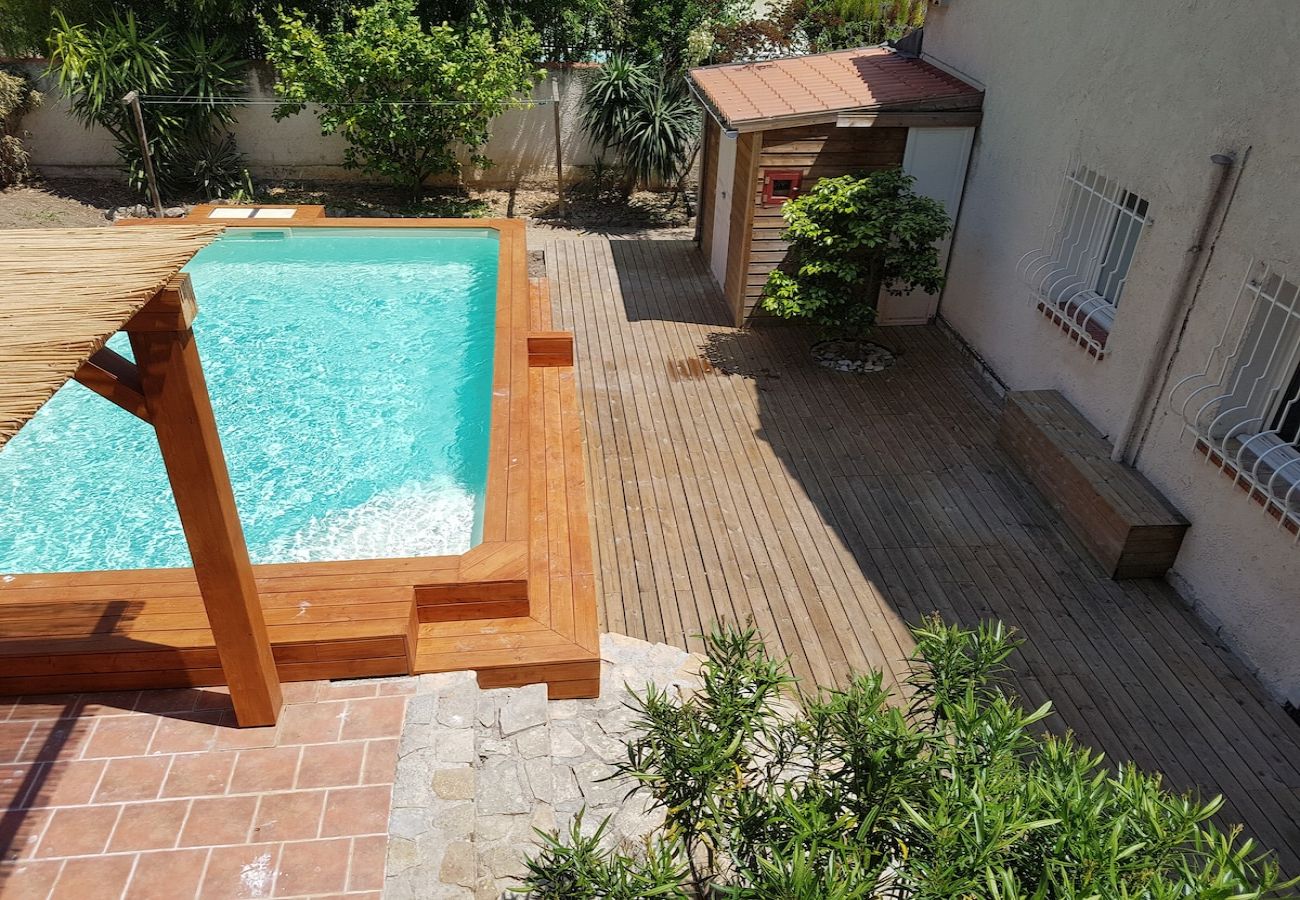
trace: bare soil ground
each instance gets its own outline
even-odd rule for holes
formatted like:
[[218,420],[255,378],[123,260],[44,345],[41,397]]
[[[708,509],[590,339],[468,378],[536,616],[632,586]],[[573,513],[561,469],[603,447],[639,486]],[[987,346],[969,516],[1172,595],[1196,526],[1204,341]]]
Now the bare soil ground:
[[137,202],[137,197],[124,185],[89,179],[61,179],[56,181],[28,183],[0,191],[0,228],[44,228],[101,226],[111,224],[104,213],[113,207]]
[[[694,223],[687,218],[682,199],[665,193],[638,192],[628,199],[578,186],[569,190],[563,215],[555,191],[522,188],[493,190],[463,189],[428,190],[418,205],[405,193],[381,184],[357,183],[283,184],[263,185],[256,200],[267,203],[325,204],[329,215],[385,216],[492,217],[522,218],[534,227],[640,237],[690,237]],[[112,208],[142,202],[126,185],[94,179],[47,179],[0,191],[0,228],[108,226]]]

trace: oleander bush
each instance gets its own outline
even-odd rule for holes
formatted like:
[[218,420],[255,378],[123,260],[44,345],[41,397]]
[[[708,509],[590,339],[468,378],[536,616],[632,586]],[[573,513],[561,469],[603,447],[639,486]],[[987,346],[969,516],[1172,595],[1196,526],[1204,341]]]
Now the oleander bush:
[[684,701],[652,686],[634,700],[639,722],[618,773],[665,811],[665,823],[640,852],[606,848],[602,829],[584,837],[580,820],[567,834],[546,834],[519,891],[539,900],[666,898],[744,898],[748,900],[805,900],[987,898],[991,900],[1113,898],[1228,900],[1280,896],[1290,890],[1273,859],[1234,828],[1224,830],[1213,820],[1223,801],[1170,791],[1159,776],[1126,763],[1110,768],[1101,756],[1070,738],[1040,733],[1051,705],[1027,710],[1000,678],[1017,642],[1000,623],[967,630],[931,619],[914,628],[916,650],[903,693],[891,693],[880,670],[858,676],[846,688],[787,699],[793,682],[751,629],[719,629],[708,635],[702,689]]

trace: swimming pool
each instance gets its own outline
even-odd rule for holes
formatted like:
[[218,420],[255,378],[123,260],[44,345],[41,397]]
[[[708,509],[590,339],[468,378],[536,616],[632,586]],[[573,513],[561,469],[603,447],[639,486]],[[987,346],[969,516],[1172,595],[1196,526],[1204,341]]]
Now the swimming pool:
[[[254,563],[362,559],[459,554],[477,542],[482,526],[490,431],[499,238],[493,229],[339,228],[234,228],[198,254],[187,267],[201,308],[194,327],[251,557]],[[46,572],[187,566],[190,560],[152,428],[74,383],[68,383],[0,452],[0,572]],[[118,334],[109,346],[129,356],[125,335]]]

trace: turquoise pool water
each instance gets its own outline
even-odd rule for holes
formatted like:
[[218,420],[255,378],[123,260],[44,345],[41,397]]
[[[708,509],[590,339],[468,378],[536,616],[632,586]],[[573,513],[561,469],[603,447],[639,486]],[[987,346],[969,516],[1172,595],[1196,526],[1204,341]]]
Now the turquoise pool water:
[[[200,304],[195,331],[251,557],[255,563],[459,554],[478,540],[487,470],[498,249],[497,233],[489,229],[239,229],[231,229],[187,265]],[[75,383],[68,383],[0,452],[0,573],[188,566],[188,553],[152,428]],[[109,344],[129,356],[125,335],[118,334]]]

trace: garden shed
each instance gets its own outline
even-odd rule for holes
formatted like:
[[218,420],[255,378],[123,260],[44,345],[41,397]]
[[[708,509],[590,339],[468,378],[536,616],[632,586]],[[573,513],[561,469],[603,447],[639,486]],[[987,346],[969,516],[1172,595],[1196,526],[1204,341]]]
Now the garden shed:
[[[784,261],[788,246],[782,239],[782,204],[811,188],[819,178],[900,167],[916,178],[915,190],[942,203],[955,221],[975,130],[981,120],[982,90],[928,62],[887,47],[871,47],[767,61],[724,64],[695,68],[688,74],[692,92],[706,111],[696,238],[738,326],[753,314],[769,273]],[[939,298],[920,292],[902,297],[882,294],[879,320],[884,324],[918,324],[933,318]],[[943,246],[940,259],[946,263],[948,247]]]

